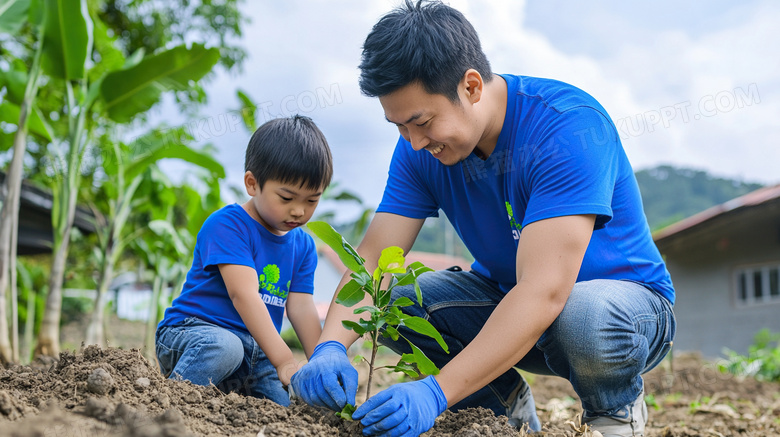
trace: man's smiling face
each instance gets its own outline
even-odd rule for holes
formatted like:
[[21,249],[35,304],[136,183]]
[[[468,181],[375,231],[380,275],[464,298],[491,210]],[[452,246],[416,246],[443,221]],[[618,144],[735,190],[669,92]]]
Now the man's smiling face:
[[410,142],[414,150],[419,151],[424,149],[445,165],[453,165],[467,158],[472,152],[481,138],[482,133],[478,127],[474,117],[472,104],[460,95],[460,103],[454,103],[442,94],[430,94],[418,83],[412,83],[384,96],[378,97],[384,110],[386,119],[397,126],[402,137]]

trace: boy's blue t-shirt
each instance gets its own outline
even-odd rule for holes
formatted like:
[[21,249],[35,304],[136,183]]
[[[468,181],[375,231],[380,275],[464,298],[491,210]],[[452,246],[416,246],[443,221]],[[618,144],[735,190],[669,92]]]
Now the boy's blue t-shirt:
[[232,302],[218,268],[218,264],[233,264],[253,267],[258,274],[259,292],[267,307],[278,333],[281,329],[285,305],[289,292],[314,293],[314,272],[317,265],[316,249],[312,237],[298,227],[281,236],[273,234],[250,216],[239,204],[227,205],[215,212],[206,220],[198,234],[194,254],[193,264],[187,275],[186,282],[180,295],[166,311],[160,326],[174,325],[192,316],[225,328],[249,332]]
[[515,266],[517,242],[524,226],[539,220],[567,215],[596,214],[596,224],[576,281],[606,279],[629,280],[646,285],[674,303],[675,294],[669,274],[653,240],[644,214],[638,185],[613,123],[602,106],[592,97],[576,87],[554,80],[512,75],[502,75],[508,86],[507,112],[496,147],[486,161],[473,154],[457,165],[445,166],[426,151],[415,152],[404,138],[399,139],[390,165],[389,176],[382,201],[377,210],[413,218],[435,217],[441,208],[475,259],[471,269],[498,283],[506,293],[516,284]]

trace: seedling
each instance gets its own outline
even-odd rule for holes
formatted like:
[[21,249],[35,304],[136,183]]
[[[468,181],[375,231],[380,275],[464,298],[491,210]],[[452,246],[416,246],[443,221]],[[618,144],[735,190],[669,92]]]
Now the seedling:
[[[422,306],[422,292],[416,280],[421,274],[433,270],[418,262],[412,263],[405,267],[405,259],[402,248],[394,246],[382,250],[377,267],[372,274],[364,266],[365,261],[349,243],[338,232],[325,222],[315,221],[308,224],[309,229],[336,252],[343,264],[352,272],[350,281],[346,283],[337,296],[336,303],[349,307],[354,306],[363,300],[367,293],[371,299],[371,304],[355,308],[354,314],[369,313],[370,319],[362,318],[357,322],[349,320],[342,321],[343,326],[362,336],[367,334],[372,346],[371,357],[367,360],[369,371],[366,398],[371,396],[371,384],[374,370],[385,368],[395,372],[400,372],[414,378],[424,375],[437,375],[439,370],[420,348],[399,332],[398,328],[403,326],[417,333],[431,337],[448,353],[448,347],[441,335],[431,323],[422,318],[405,314],[400,309],[415,304],[409,297],[400,297],[391,302],[391,292],[396,286],[414,285],[417,303]],[[378,340],[380,335],[395,341],[402,337],[409,345],[413,353],[403,354],[396,365],[378,367],[374,367],[377,350],[379,346]],[[383,289],[383,281],[389,276],[388,285]]]

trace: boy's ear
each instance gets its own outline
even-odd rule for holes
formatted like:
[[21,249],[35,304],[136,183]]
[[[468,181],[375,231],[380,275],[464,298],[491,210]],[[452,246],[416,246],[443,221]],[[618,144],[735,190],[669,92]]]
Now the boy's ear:
[[257,181],[251,171],[246,171],[244,176],[244,180],[246,191],[249,196],[254,196],[260,190]]

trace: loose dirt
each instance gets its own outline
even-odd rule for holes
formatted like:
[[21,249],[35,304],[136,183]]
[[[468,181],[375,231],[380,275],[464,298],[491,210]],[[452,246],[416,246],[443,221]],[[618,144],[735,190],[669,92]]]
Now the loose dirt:
[[[163,378],[156,366],[144,358],[139,351],[90,346],[77,353],[65,352],[56,361],[36,362],[29,366],[15,366],[0,371],[0,436],[237,436],[266,437],[285,436],[304,437],[360,435],[360,424],[341,421],[331,413],[299,404],[286,408],[265,400],[220,392],[216,387],[202,387]],[[645,381],[650,417],[647,428],[647,436],[780,436],[780,384],[758,382],[752,379],[742,379],[718,372],[715,365],[691,356],[675,357],[672,369],[667,364],[646,375]],[[567,381],[557,377],[530,376],[531,384],[544,428],[542,436],[578,436],[565,422],[572,419],[580,410],[579,402]],[[474,409],[455,413],[447,412],[438,419],[434,428],[424,435],[429,437],[458,436],[525,436],[507,424],[505,417],[495,417],[489,410]]]

